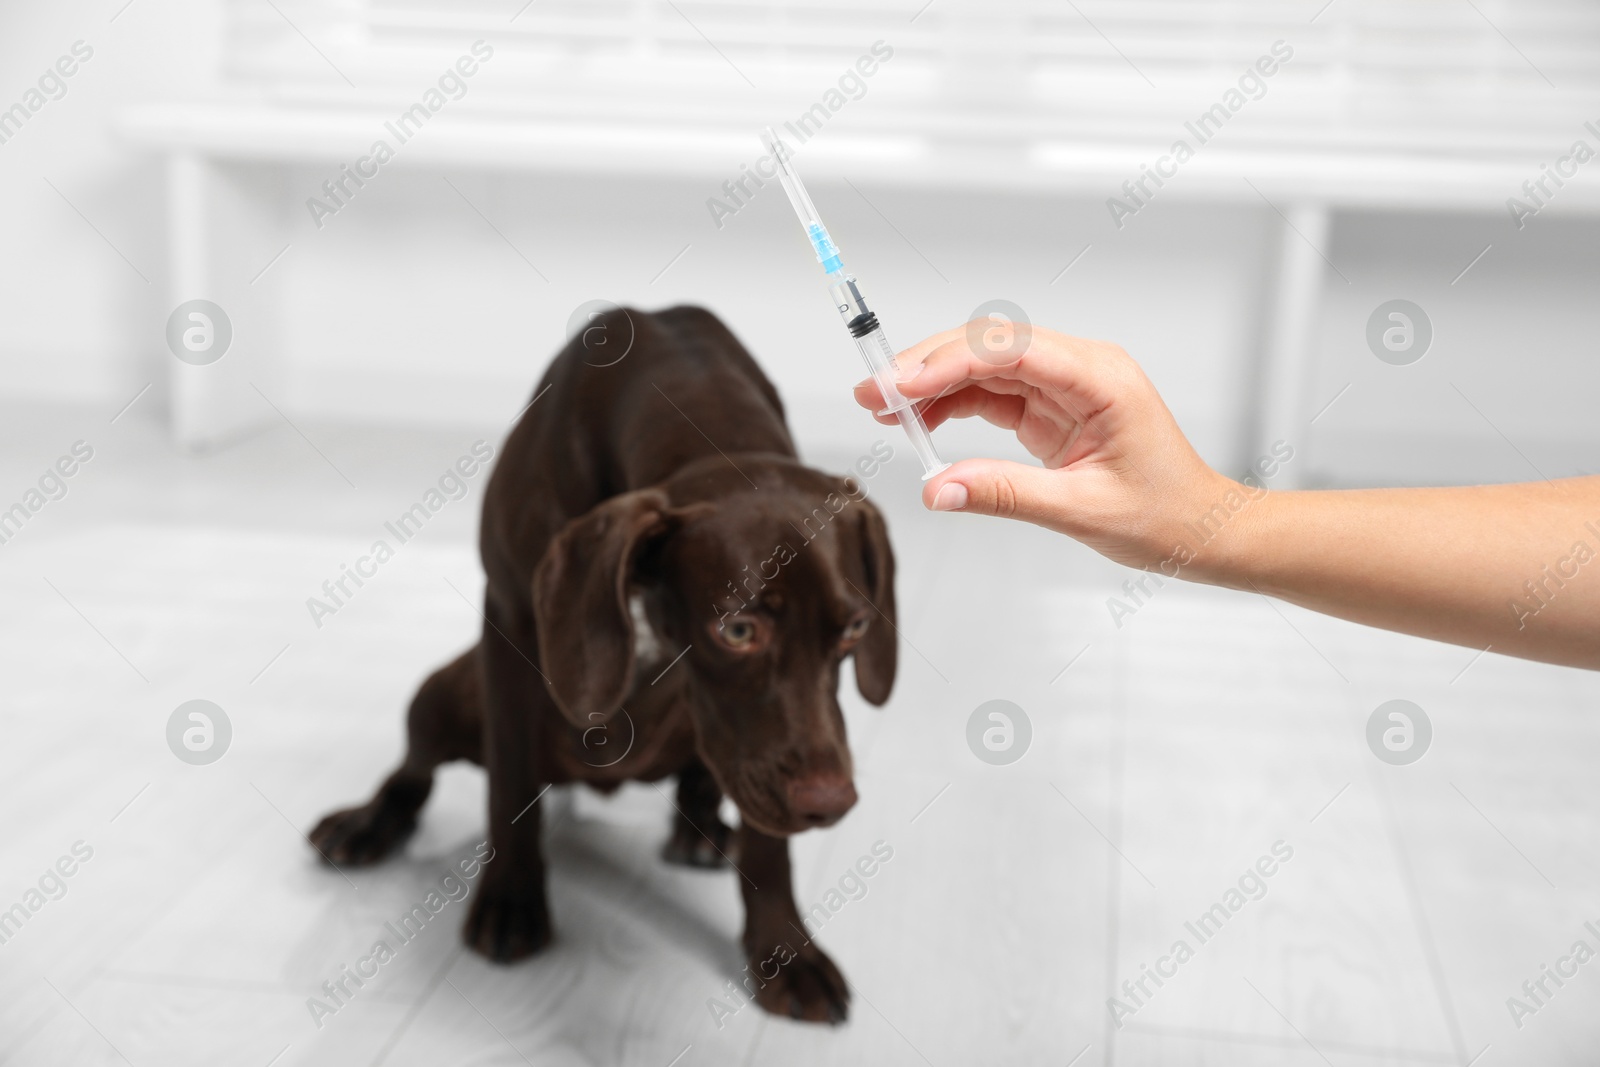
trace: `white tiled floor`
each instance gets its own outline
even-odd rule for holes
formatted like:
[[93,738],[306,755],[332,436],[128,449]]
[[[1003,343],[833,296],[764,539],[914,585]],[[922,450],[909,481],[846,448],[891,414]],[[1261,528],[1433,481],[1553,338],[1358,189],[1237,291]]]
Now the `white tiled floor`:
[[[478,436],[303,428],[356,490],[287,427],[205,459],[171,455],[153,425],[104,413],[25,411],[0,423],[0,495],[8,502],[77,437],[93,439],[97,458],[0,553],[0,659],[5,677],[0,907],[8,907],[79,839],[95,854],[0,952],[0,1065],[599,1064],[1317,1064],[1596,1064],[1600,1059],[1600,963],[1589,963],[1518,1030],[1505,1001],[1599,923],[1600,678],[1363,630],[1259,599],[1171,585],[1116,630],[1104,605],[1127,574],[1035,529],[922,513],[903,458],[873,485],[901,558],[903,669],[893,701],[877,711],[845,692],[863,802],[837,829],[796,839],[797,895],[805,909],[880,839],[895,855],[820,935],[857,992],[852,1021],[842,1029],[812,1028],[742,1010],[718,1028],[706,1005],[736,969],[740,910],[732,875],[668,868],[657,860],[668,805],[647,787],[610,799],[553,796],[546,807],[558,941],[544,957],[512,968],[493,968],[460,948],[456,902],[319,1029],[305,1004],[481,839],[483,787],[476,769],[447,771],[404,858],[342,877],[316,863],[301,834],[325,810],[363,796],[398,753],[401,709],[420,676],[474,638],[476,496],[451,506],[319,631],[303,602]],[[1105,1000],[1169,949],[1279,839],[1294,856],[1118,1030]],[[1383,766],[1364,747],[1366,716],[1392,696],[1421,703],[1437,728],[1432,752],[1411,768]],[[228,756],[208,768],[180,764],[164,745],[167,715],[194,696],[222,704],[236,731]],[[1027,757],[1009,768],[980,764],[963,740],[971,710],[994,697],[1021,704],[1035,728]]]

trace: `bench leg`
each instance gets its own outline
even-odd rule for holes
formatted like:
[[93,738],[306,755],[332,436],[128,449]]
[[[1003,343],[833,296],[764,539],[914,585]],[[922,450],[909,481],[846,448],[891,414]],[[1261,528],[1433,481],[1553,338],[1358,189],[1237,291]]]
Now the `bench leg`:
[[202,365],[186,363],[168,354],[171,436],[179,446],[195,451],[220,446],[281,419],[264,397],[281,406],[285,373],[278,329],[281,316],[276,275],[282,276],[282,260],[260,273],[285,244],[277,173],[260,168],[231,167],[191,153],[175,153],[168,161],[166,184],[170,272],[162,312],[167,316],[181,304],[199,297],[221,306],[231,325],[232,339],[226,351],[217,361]]
[[1295,448],[1294,460],[1282,466],[1269,484],[1273,488],[1298,488],[1305,484],[1309,454],[1310,419],[1309,396],[1321,303],[1321,291],[1327,267],[1325,259],[1331,232],[1331,210],[1324,204],[1295,204],[1286,209],[1288,224],[1279,226],[1276,267],[1271,277],[1262,347],[1256,364],[1259,407],[1248,462],[1271,455],[1274,443],[1282,440]]

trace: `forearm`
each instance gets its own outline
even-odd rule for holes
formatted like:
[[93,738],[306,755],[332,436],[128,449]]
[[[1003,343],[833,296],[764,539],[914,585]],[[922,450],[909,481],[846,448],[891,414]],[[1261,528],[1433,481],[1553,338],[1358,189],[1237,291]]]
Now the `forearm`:
[[1187,577],[1244,590],[1254,590],[1322,612],[1369,625],[1548,662],[1600,669],[1600,476],[1562,481],[1463,488],[1277,492],[1256,499],[1198,555]]

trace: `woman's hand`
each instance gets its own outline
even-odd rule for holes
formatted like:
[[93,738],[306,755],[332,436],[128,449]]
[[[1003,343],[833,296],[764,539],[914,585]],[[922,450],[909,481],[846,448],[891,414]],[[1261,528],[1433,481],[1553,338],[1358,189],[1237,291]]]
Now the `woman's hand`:
[[[1185,577],[1201,577],[1225,537],[1201,547],[1186,528],[1235,493],[1248,497],[1260,494],[1216,473],[1198,457],[1145,373],[1119,346],[1026,326],[998,351],[980,341],[1012,326],[980,321],[927,338],[899,355],[902,394],[916,401],[930,429],[950,419],[977,416],[1015,433],[1020,443],[1043,462],[1043,467],[991,459],[964,460],[926,482],[922,496],[928,508],[1022,519],[1073,537],[1119,563],[1144,569],[1195,568]],[[876,413],[885,403],[871,378],[855,387],[856,401]],[[879,416],[880,423],[895,424],[893,416]]]

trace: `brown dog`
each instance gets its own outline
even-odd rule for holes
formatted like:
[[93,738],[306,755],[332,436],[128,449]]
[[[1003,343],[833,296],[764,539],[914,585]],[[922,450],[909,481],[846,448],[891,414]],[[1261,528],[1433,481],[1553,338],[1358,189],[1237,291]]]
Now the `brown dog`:
[[[836,694],[842,661],[854,654],[858,690],[874,705],[886,701],[897,669],[893,561],[882,518],[857,484],[800,465],[775,391],[747,352],[714,315],[684,306],[655,314],[617,310],[603,316],[557,355],[530,408],[510,434],[486,491],[479,545],[487,579],[481,642],[427,679],[410,705],[407,756],[366,805],[327,815],[310,837],[333,864],[375,862],[408,838],[441,762],[471,759],[489,772],[489,838],[494,850],[464,929],[465,941],[492,960],[511,961],[539,951],[551,937],[536,800],[551,783],[584,782],[608,792],[623,782],[677,776],[676,814],[665,858],[700,867],[736,862],[746,909],[744,937],[754,999],[769,1011],[817,1021],[844,1019],[850,994],[836,966],[803,932],[792,894],[787,835],[836,822],[854,803],[853,768]],[[717,818],[725,794],[742,813],[736,834]]]

